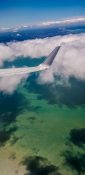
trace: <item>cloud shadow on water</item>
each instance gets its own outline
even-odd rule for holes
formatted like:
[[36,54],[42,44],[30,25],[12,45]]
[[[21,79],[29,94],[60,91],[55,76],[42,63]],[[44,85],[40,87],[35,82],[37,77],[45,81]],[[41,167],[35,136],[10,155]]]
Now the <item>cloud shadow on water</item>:
[[0,132],[0,146],[4,146],[7,140],[8,141],[10,138],[11,134],[17,130],[17,129],[16,125],[15,127],[13,127],[8,130],[7,131],[4,127]]
[[[77,106],[82,106],[82,108],[85,104],[85,82],[83,81],[78,80],[72,77],[69,80],[70,86],[65,85],[61,85],[57,84],[57,80],[56,79],[54,83],[46,84],[48,83],[44,84],[38,84],[37,82],[38,74],[32,74],[29,79],[28,79],[26,84],[25,86],[30,92],[37,93],[38,95],[38,99],[46,99],[48,102],[48,104],[57,104],[62,107],[62,105],[65,105],[71,108],[73,108]],[[56,81],[56,86],[55,84]]]
[[[13,94],[9,95],[1,93],[0,94],[0,146],[3,146],[6,142],[7,141],[10,139],[11,135],[12,134],[19,128],[16,125],[16,118],[18,115],[18,114],[22,113],[25,109],[29,111],[37,111],[38,109],[38,105],[37,107],[33,107],[30,103],[28,99],[26,99],[26,97],[21,93],[17,91],[16,90]],[[20,138],[14,138],[14,141],[16,141]]]
[[[16,123],[16,118],[20,111],[22,111],[23,106],[25,102],[24,98],[23,97],[20,93],[16,92],[14,94],[10,95],[5,94],[1,93],[0,94],[0,146],[3,146],[4,145],[6,141],[10,139],[11,134],[17,130],[16,124],[15,121]],[[13,124],[13,125],[11,128],[10,125],[12,122]]]

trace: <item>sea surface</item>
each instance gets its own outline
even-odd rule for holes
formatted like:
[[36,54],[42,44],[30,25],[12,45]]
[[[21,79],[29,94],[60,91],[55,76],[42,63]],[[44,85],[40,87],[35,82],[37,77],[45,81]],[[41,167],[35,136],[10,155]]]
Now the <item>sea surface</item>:
[[70,34],[76,34],[85,33],[85,23],[82,24],[82,23],[78,24],[60,25],[58,27],[57,25],[42,27],[44,28],[39,27],[35,28],[28,28],[30,27],[25,28],[17,29],[16,30],[12,29],[5,31],[0,32],[0,44],[1,42],[5,43],[13,41],[19,41],[28,40],[43,38],[41,39],[48,37],[58,36],[62,36]]
[[[2,92],[0,94],[0,175],[36,175],[85,175],[85,82],[82,82],[72,77],[70,79],[71,87],[62,87],[61,85],[57,85],[47,84],[41,85],[37,83],[37,79],[40,73],[33,73],[28,78],[25,83],[20,85],[14,93],[9,95]],[[13,65],[20,67],[26,65],[31,65],[29,66],[38,65],[45,58],[35,59],[31,59],[25,58],[24,61],[22,59],[16,60],[12,62],[5,62],[3,67],[9,67]],[[11,38],[8,41],[5,35],[1,40],[8,42]],[[85,30],[84,25],[83,28]]]

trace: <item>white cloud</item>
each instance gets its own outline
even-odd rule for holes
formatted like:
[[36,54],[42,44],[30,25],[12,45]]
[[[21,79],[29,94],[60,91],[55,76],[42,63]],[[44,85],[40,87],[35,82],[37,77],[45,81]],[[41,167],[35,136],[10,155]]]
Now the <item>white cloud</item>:
[[34,57],[39,58],[37,57],[47,56],[54,48],[55,47],[58,45],[59,45],[63,42],[68,43],[74,41],[78,41],[80,40],[85,41],[85,34],[75,35],[70,34],[72,35],[60,36],[52,37],[48,38],[40,39],[29,40],[20,42],[11,42],[7,44],[9,45],[1,44],[0,45],[0,65],[2,65],[5,60],[12,61],[12,60],[17,58],[19,56],[27,57],[28,56],[34,58]]
[[27,76],[25,75],[20,75],[16,76],[4,77],[0,78],[0,91],[3,91],[5,93],[11,93],[9,94],[13,93],[14,89],[15,91],[16,89],[21,82],[27,78]]
[[14,57],[12,49],[10,47],[3,44],[0,44],[0,65],[2,65],[5,60],[10,60],[11,59],[12,61],[13,55]]
[[80,37],[80,39],[72,41],[63,45],[60,50],[59,54],[57,55],[53,64],[50,69],[46,71],[41,73],[39,78],[39,82],[42,83],[46,83],[50,82],[49,83],[54,81],[54,76],[57,75],[61,76],[61,81],[64,82],[65,82],[64,80],[66,80],[66,83],[67,83],[68,78],[72,76],[83,81],[85,81],[85,36],[84,38]]
[[[85,79],[85,34],[80,34],[76,35],[69,34],[71,35],[59,36],[48,38],[40,39],[30,40],[19,42],[11,42],[7,44],[9,45],[0,44],[0,65],[2,65],[5,60],[13,61],[11,60],[16,59],[17,59],[18,56],[28,57],[35,58],[33,57],[39,58],[43,56],[47,56],[55,47],[61,44],[63,45],[62,46],[60,50],[58,55],[56,56],[55,61],[49,70],[42,72],[39,77],[39,82],[44,83],[49,82],[53,82],[54,80],[54,75],[59,75],[63,78],[66,79],[70,77],[71,76],[73,76],[80,79],[84,81]],[[21,76],[20,77],[16,76],[14,77],[10,77],[9,82],[7,77],[5,78],[0,79],[0,90],[2,90],[8,92],[12,92],[17,86],[25,77]],[[64,42],[66,44],[62,44]]]

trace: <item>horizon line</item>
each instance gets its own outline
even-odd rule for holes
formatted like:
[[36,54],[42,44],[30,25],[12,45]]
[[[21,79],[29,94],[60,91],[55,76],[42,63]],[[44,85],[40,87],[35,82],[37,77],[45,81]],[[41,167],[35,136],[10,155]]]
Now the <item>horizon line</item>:
[[16,25],[13,27],[2,27],[1,26],[0,31],[10,30],[14,30],[13,29],[17,30],[21,28],[25,28],[30,27],[28,28],[37,27],[42,27],[51,26],[57,24],[55,25],[60,24],[65,24],[76,23],[80,22],[78,23],[83,22],[85,22],[85,16],[77,16],[79,17],[65,18],[58,20],[53,20],[55,21],[51,20],[42,22],[34,24],[35,23],[31,24],[26,24]]

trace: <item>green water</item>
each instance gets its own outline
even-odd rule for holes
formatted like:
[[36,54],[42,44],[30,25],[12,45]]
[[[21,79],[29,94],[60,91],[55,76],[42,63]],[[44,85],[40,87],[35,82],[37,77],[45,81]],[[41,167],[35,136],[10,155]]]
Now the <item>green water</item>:
[[[23,156],[23,157],[36,156],[40,156],[47,159],[49,161],[54,165],[58,167],[59,167],[59,172],[64,175],[68,175],[85,174],[85,171],[81,170],[83,169],[85,170],[82,166],[79,170],[78,168],[78,163],[73,168],[73,161],[75,165],[75,161],[73,159],[70,162],[66,161],[66,156],[65,156],[68,150],[69,155],[70,157],[70,153],[74,155],[74,159],[76,155],[84,156],[83,161],[85,158],[85,135],[83,134],[84,136],[79,135],[80,139],[82,137],[84,137],[82,142],[82,139],[79,140],[79,145],[72,140],[71,133],[72,130],[80,131],[85,128],[85,109],[83,97],[82,95],[82,100],[79,101],[76,94],[77,101],[75,98],[75,104],[73,103],[68,102],[68,100],[64,103],[60,103],[59,99],[62,95],[59,88],[59,94],[54,92],[52,97],[52,93],[50,90],[51,97],[47,94],[46,98],[41,97],[42,93],[46,94],[46,89],[42,89],[42,91],[38,90],[38,89],[42,87],[40,85],[37,89],[37,93],[35,90],[36,88],[34,83],[31,88],[26,86],[24,87],[20,87],[16,93],[10,96],[5,95],[1,95],[0,110],[0,129],[2,132],[3,130],[5,135],[8,131],[8,136],[5,136],[5,137],[1,144],[2,149],[4,145],[9,144],[16,152],[16,150],[21,152]],[[71,96],[69,98],[71,102],[72,100],[72,91],[70,92]],[[53,99],[55,94],[57,94],[56,95],[55,99]],[[66,90],[64,94],[65,96],[66,94]],[[84,163],[83,167],[85,165],[85,161]],[[49,102],[52,100],[52,103]],[[79,92],[80,90],[78,86]],[[68,92],[67,90],[67,94],[68,96]],[[48,100],[49,96],[50,100]],[[67,99],[67,95],[66,98]]]

